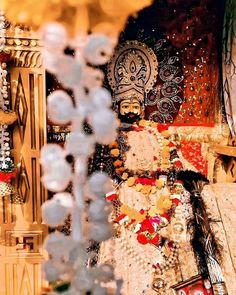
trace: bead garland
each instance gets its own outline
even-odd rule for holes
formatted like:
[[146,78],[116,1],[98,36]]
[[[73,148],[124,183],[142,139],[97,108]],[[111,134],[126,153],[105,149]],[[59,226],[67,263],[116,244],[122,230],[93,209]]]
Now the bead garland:
[[[0,66],[0,110],[1,114],[0,123],[0,195],[3,196],[9,195],[13,192],[13,188],[10,183],[11,178],[15,176],[14,165],[12,160],[10,156],[10,135],[8,131],[8,125],[12,124],[15,121],[16,117],[14,113],[9,111],[8,86],[7,78],[6,63],[1,63]],[[5,24],[5,20],[4,13],[0,10],[0,52],[4,50],[5,44],[5,31],[6,33]]]
[[125,238],[119,236],[118,240],[120,244],[122,249],[126,254],[128,256],[135,262],[137,263],[137,265],[142,267],[145,272],[146,273],[159,274],[163,274],[163,271],[166,271],[175,265],[178,255],[179,244],[175,243],[174,242],[173,247],[171,253],[167,258],[162,248],[160,250],[161,255],[165,258],[166,262],[161,265],[155,266],[152,262],[148,262],[143,259],[133,248],[133,247],[129,245]]
[[0,11],[0,52],[3,51],[3,50],[5,46],[6,41],[5,38],[6,31],[5,26],[5,18],[4,13],[1,9]]

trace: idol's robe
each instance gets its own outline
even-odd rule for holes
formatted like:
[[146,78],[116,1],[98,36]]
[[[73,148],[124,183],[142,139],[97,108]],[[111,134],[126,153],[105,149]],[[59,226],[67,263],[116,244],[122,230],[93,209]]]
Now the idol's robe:
[[[169,190],[169,180],[168,171],[174,171],[177,169],[185,169],[185,164],[187,164],[187,170],[192,168],[182,159],[182,168],[176,167],[175,162],[179,163],[178,151],[175,140],[168,136],[168,131],[159,132],[156,126],[144,122],[144,126],[137,125],[129,131],[123,133],[129,150],[123,153],[124,168],[128,175],[127,179],[120,184],[117,190],[118,199],[118,203],[122,204],[139,212],[154,208],[164,192]],[[118,230],[119,234],[110,240],[101,244],[99,262],[112,264],[115,268],[116,277],[124,280],[122,294],[127,295],[154,294],[159,294],[151,288],[155,274],[154,273],[155,266],[168,266],[166,259],[163,255],[163,251],[168,258],[168,248],[162,249],[150,243],[144,244],[140,243],[137,239],[137,233],[130,229],[131,227],[127,226],[127,217],[126,222],[118,221],[115,225]],[[198,274],[196,260],[190,242],[190,236],[187,231],[186,222],[191,216],[191,207],[189,201],[189,194],[185,189],[181,195],[181,201],[175,211],[168,225],[162,228],[158,233],[169,241],[178,242],[179,247],[177,256],[174,263],[170,264],[170,268],[163,271],[162,277],[167,287],[160,294],[173,294],[171,286]],[[161,188],[152,188],[148,194],[146,189],[150,190],[145,184],[141,186],[131,185],[130,176],[143,181],[156,178],[156,179],[163,178],[163,174],[168,176],[168,182]],[[122,215],[115,205],[112,220]],[[166,161],[164,149],[168,150],[167,146],[171,147],[168,161]]]

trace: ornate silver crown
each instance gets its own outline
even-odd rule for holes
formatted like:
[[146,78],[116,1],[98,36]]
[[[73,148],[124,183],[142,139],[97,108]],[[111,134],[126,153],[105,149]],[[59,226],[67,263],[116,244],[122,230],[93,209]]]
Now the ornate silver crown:
[[116,103],[124,99],[130,99],[136,97],[140,102],[144,101],[145,93],[148,93],[152,88],[156,80],[158,71],[158,64],[156,56],[151,48],[149,48],[146,44],[136,41],[128,41],[121,45],[116,51],[108,66],[108,80],[111,87],[114,92],[113,99]]

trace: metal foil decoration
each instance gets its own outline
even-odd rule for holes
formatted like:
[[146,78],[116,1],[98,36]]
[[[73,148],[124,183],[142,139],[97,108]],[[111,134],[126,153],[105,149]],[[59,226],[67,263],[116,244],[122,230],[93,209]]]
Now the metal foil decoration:
[[182,93],[183,91],[183,81],[184,77],[181,75],[181,71],[179,58],[173,50],[173,48],[169,46],[167,40],[163,39],[159,39],[154,45],[153,49],[158,59],[158,80],[157,82],[147,96],[146,103],[146,110],[147,108],[146,115],[148,119],[156,122],[165,123],[173,122],[183,101]]
[[157,77],[158,71],[158,62],[153,50],[143,43],[136,41],[128,41],[121,45],[115,53],[111,60],[110,64],[108,66],[108,80],[111,87],[114,92],[113,99],[113,103],[118,103],[120,100],[133,98],[133,97],[137,98],[140,102],[144,102],[145,94],[149,92],[152,89]]

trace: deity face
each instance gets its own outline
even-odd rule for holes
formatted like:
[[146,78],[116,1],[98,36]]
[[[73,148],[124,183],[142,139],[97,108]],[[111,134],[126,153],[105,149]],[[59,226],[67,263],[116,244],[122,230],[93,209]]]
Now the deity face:
[[141,118],[142,112],[142,108],[141,104],[137,98],[133,98],[131,99],[125,99],[120,102],[119,107],[119,116],[118,116],[121,121],[121,122],[128,123],[132,124],[133,123],[140,120]]
[[126,100],[121,101],[120,106],[120,110],[119,110],[121,115],[124,115],[130,112],[131,113],[137,114],[140,115],[141,113],[141,106],[139,101],[137,101],[139,100],[135,98],[130,100],[128,99],[124,99]]

